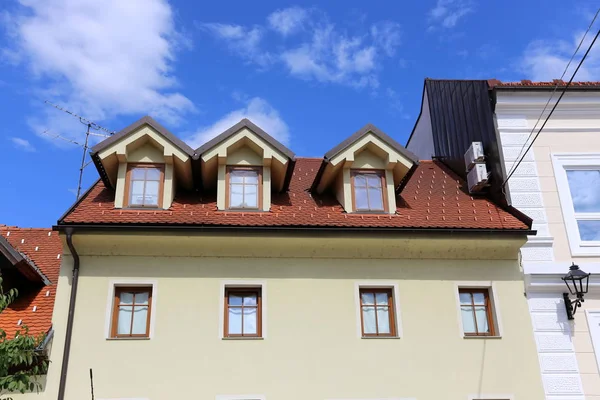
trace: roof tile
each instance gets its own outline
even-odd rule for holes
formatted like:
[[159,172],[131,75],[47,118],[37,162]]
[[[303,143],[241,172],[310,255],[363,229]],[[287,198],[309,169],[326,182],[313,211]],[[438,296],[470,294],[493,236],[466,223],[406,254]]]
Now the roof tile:
[[[393,215],[346,213],[332,194],[317,195],[310,192],[311,185],[323,160],[319,158],[297,158],[288,193],[272,194],[272,206],[270,212],[242,212],[217,210],[215,193],[177,193],[170,210],[131,210],[114,208],[114,191],[105,188],[100,180],[59,224],[166,224],[216,226],[273,227],[306,227],[423,228],[528,230],[528,225],[483,197],[473,197],[469,195],[465,182],[438,161],[422,161],[397,199],[397,212]],[[488,214],[491,218],[477,218],[476,215]]]
[[0,328],[7,332],[9,336],[26,326],[29,328],[29,333],[35,336],[49,331],[52,325],[52,316],[61,260],[62,246],[58,233],[50,229],[22,228],[12,226],[0,225],[0,235],[6,238],[13,247],[33,261],[50,281],[50,285],[34,287],[26,292],[22,292],[12,304],[0,314]]

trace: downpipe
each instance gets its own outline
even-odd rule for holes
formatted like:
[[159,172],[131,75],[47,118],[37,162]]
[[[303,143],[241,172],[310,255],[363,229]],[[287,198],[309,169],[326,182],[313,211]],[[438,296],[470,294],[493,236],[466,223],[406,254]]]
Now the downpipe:
[[64,348],[59,385],[58,394],[58,400],[64,400],[70,353],[72,335],[74,320],[74,315],[77,291],[80,266],[80,258],[72,242],[73,232],[72,228],[71,229],[66,230],[66,242],[74,261],[72,275],[72,281],[69,305]]

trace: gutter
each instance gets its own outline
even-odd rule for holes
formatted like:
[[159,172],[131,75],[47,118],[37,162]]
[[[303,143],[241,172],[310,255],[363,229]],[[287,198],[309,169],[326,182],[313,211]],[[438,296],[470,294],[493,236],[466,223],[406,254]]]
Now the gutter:
[[74,260],[72,281],[67,323],[65,338],[65,345],[63,355],[60,378],[57,400],[64,400],[70,352],[74,318],[74,314],[76,299],[80,266],[80,261],[79,256],[72,242],[73,228],[66,228],[65,230],[67,244]]
[[512,235],[535,235],[537,231],[529,229],[502,229],[460,228],[409,228],[387,227],[339,227],[317,226],[241,226],[201,225],[162,224],[128,223],[126,224],[68,224],[53,226],[53,231],[68,232],[75,229],[81,232],[116,232],[152,232],[182,232],[239,233],[288,233],[292,232],[300,234],[319,234],[333,236],[345,236],[365,233],[387,235],[394,234],[398,235],[409,234],[434,234],[438,233],[449,234],[467,234]]

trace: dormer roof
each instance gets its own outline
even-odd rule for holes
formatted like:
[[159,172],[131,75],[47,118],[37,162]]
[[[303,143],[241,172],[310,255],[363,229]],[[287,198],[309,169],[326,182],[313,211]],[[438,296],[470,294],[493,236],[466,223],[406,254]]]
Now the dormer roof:
[[323,155],[326,161],[332,159],[341,152],[368,134],[371,134],[380,139],[405,157],[411,160],[416,164],[418,164],[419,158],[388,135],[372,124],[368,123],[349,137]]
[[327,188],[331,183],[332,179],[339,173],[340,167],[352,165],[356,155],[365,150],[374,151],[385,159],[381,161],[394,171],[394,181],[396,188],[403,182],[405,177],[409,176],[414,170],[419,163],[418,157],[374,125],[369,123],[364,126],[332,149],[325,153],[322,164],[311,186],[311,191],[321,192]]
[[239,122],[195,150],[201,162],[202,180],[209,180],[208,176],[216,174],[215,165],[226,163],[229,155],[241,147],[246,147],[262,158],[261,165],[268,165],[271,169],[272,188],[276,191],[287,191],[293,170],[296,155],[289,149],[248,119],[244,118]]
[[132,132],[145,125],[152,127],[155,131],[159,133],[191,157],[195,156],[195,153],[193,149],[150,116],[145,116],[106,139],[91,148],[91,153],[94,154],[98,153],[127,136]]
[[[198,159],[195,151],[188,145],[155,120],[149,116],[145,116],[137,121],[118,132],[94,146],[91,150],[91,157],[98,171],[100,176],[106,187],[114,188],[117,171],[116,170],[118,162],[122,162],[123,152],[127,152],[129,147],[145,143],[149,140],[157,147],[167,148],[171,149],[165,155],[177,157],[181,163],[188,163],[189,160]],[[143,132],[143,127],[149,127],[151,131]],[[136,137],[136,132],[140,132],[139,137]],[[125,144],[125,149],[121,148]]]
[[293,152],[248,119],[244,118],[239,122],[196,149],[196,153],[199,155],[203,154],[243,129],[246,128],[283,154],[288,158],[293,160],[296,156]]

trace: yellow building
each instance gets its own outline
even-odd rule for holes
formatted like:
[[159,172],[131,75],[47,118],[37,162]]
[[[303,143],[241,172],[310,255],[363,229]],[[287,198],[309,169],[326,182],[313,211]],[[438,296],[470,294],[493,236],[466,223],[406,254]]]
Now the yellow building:
[[531,400],[544,398],[538,359],[518,258],[519,250],[531,233],[531,220],[514,210],[501,208],[486,197],[469,195],[465,182],[438,161],[422,161],[377,128],[369,124],[320,158],[301,158],[246,119],[194,151],[147,116],[93,148],[92,156],[101,178],[59,221],[57,227],[63,237],[65,254],[61,270],[54,317],[55,334],[48,383],[42,397],[63,400],[89,399],[91,368],[96,399],[334,400],[351,399]]

